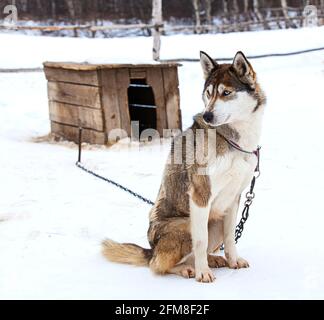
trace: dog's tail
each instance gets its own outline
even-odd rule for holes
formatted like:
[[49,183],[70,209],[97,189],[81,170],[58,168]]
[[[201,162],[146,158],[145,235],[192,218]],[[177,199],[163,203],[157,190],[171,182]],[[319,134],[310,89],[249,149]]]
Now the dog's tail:
[[109,261],[114,262],[121,263],[130,264],[138,266],[148,266],[151,259],[153,250],[151,249],[145,249],[139,246],[134,244],[124,243],[118,243],[109,239],[107,239],[102,242],[102,253]]

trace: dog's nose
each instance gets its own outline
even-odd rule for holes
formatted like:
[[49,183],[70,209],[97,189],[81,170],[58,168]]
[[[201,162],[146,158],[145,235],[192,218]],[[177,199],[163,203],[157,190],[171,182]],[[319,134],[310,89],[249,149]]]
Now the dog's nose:
[[203,115],[203,119],[208,123],[209,123],[213,120],[214,116],[212,112],[205,112]]

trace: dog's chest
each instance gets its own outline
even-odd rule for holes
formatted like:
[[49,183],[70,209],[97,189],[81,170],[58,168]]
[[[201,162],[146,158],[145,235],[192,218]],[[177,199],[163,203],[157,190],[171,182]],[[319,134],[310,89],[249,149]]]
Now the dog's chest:
[[234,203],[242,192],[248,185],[251,180],[257,163],[257,158],[253,155],[247,155],[236,152],[232,152],[225,156],[217,159],[209,168],[209,173],[211,185],[212,203],[212,211],[216,211],[224,215],[228,209],[232,207]]

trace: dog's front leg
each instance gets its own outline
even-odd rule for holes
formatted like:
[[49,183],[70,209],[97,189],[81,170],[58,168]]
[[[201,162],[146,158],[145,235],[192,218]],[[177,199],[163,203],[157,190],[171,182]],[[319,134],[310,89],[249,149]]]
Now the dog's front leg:
[[232,207],[226,210],[226,214],[224,218],[224,241],[225,255],[227,259],[229,267],[233,269],[245,268],[249,267],[248,262],[242,258],[238,256],[236,248],[235,239],[235,231],[236,225],[237,213],[239,206],[240,197],[238,197]]
[[195,266],[196,280],[200,282],[213,282],[215,278],[211,270],[208,265],[207,253],[208,245],[208,220],[210,208],[210,204],[203,205],[197,200],[190,198],[190,208],[191,230],[194,258],[195,256]]

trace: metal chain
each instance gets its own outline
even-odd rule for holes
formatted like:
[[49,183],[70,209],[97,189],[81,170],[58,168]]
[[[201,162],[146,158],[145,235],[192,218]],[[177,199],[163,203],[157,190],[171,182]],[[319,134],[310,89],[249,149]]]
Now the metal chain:
[[95,177],[107,182],[115,186],[139,199],[148,204],[153,205],[154,205],[154,202],[150,201],[152,200],[147,199],[135,192],[125,187],[114,181],[104,177],[86,168],[78,161],[75,165],[84,171],[94,176]]
[[[235,234],[235,242],[236,244],[243,234],[245,224],[248,219],[250,206],[251,206],[255,197],[254,189],[256,180],[259,176],[259,172],[257,171],[253,178],[251,183],[250,190],[246,194],[246,200],[244,203],[244,207],[240,221],[236,227]],[[129,189],[114,181],[110,179],[104,177],[84,167],[80,162],[76,162],[76,166],[89,174],[93,175],[93,176],[111,184],[130,194],[148,204],[153,206],[154,202]],[[224,245],[222,245],[221,250],[224,250]]]
[[[235,243],[237,243],[239,239],[240,239],[242,235],[244,230],[244,226],[249,217],[249,211],[255,197],[255,193],[254,190],[256,179],[260,176],[259,165],[258,165],[256,170],[255,171],[250,187],[249,191],[246,194],[246,200],[245,200],[241,218],[235,229]],[[224,244],[223,244],[220,249],[220,250],[224,250]]]
[[[250,189],[246,194],[246,201],[245,201],[241,219],[236,227],[235,234],[235,242],[236,244],[241,237],[244,229],[244,225],[249,217],[249,210],[255,196],[254,189],[256,180],[260,175],[259,160],[260,160],[259,156],[260,147],[258,147],[256,155],[258,159],[257,166],[255,170],[253,178],[251,182]],[[113,185],[130,194],[148,204],[153,206],[154,202],[129,189],[114,181],[110,179],[104,177],[88,169],[81,164],[81,156],[82,148],[81,144],[82,138],[82,127],[79,130],[79,149],[78,160],[75,165],[82,170],[95,177]],[[219,249],[224,250],[224,245]]]
[[250,189],[246,194],[246,200],[244,203],[244,208],[242,214],[242,216],[237,226],[236,225],[235,236],[235,242],[236,244],[241,237],[244,229],[244,224],[245,224],[249,216],[249,211],[250,207],[252,204],[255,197],[254,188],[256,179],[258,176],[259,175],[255,175],[252,180],[251,184]]

